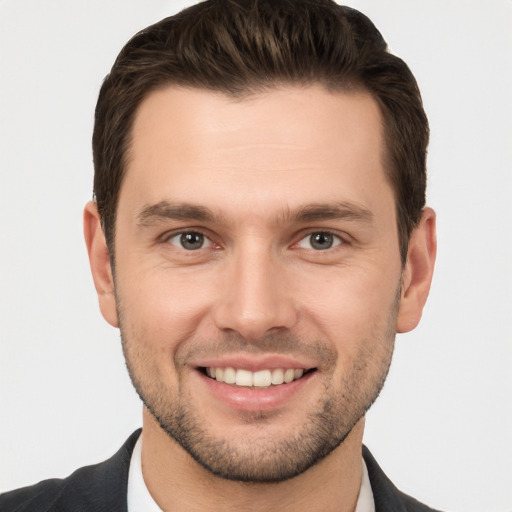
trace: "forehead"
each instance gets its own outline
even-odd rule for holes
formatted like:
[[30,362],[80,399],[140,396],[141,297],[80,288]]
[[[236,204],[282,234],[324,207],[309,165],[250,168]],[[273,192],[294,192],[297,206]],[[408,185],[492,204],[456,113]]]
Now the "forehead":
[[271,201],[285,203],[289,207],[310,202],[349,201],[361,203],[370,210],[378,195],[389,190],[383,167],[383,151],[382,120],[379,108],[371,95],[360,92],[330,92],[319,86],[278,88],[239,99],[206,90],[170,87],[152,93],[142,102],[135,117],[127,173],[121,190],[120,201],[145,206],[164,200],[206,202],[208,207],[247,208],[249,204],[266,209]]

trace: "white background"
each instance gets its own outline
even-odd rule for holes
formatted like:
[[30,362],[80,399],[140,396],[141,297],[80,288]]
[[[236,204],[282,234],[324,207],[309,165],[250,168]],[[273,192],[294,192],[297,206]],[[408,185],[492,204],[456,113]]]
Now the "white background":
[[[435,280],[421,326],[413,333],[399,337],[394,363],[385,390],[368,416],[366,442],[385,471],[400,488],[435,507],[455,511],[489,512],[512,511],[512,270],[512,170],[512,2],[504,0],[360,1],[351,4],[370,16],[396,53],[407,61],[419,81],[433,132],[429,156],[429,204],[438,211],[439,251]],[[0,151],[1,185],[0,295],[1,331],[0,487],[5,490],[55,476],[65,476],[78,467],[108,458],[140,423],[141,406],[126,375],[117,331],[106,325],[98,311],[81,232],[81,209],[92,194],[92,161],[90,145],[94,107],[100,83],[123,44],[134,32],[191,2],[116,0],[0,0]]]

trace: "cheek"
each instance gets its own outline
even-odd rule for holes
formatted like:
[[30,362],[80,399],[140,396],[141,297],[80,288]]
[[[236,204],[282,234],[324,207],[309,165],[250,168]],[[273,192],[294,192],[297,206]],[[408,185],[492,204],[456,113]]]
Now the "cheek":
[[[125,329],[133,333],[138,338],[145,338],[148,342],[171,346],[176,344],[190,336],[197,328],[200,321],[211,303],[210,292],[207,287],[201,284],[209,281],[201,278],[201,272],[188,275],[178,269],[152,269],[135,274],[131,274],[119,272],[119,278],[116,282],[116,286],[122,321]],[[128,274],[130,278],[122,278]]]
[[308,303],[304,317],[309,319],[310,328],[315,331],[332,346],[337,354],[337,365],[333,369],[333,376],[337,383],[340,379],[345,382],[352,375],[355,380],[373,379],[372,375],[380,374],[388,366],[394,345],[396,318],[396,294],[400,280],[395,276],[391,277],[382,275],[377,279],[376,274],[369,271],[358,272],[353,268],[349,271],[331,275],[329,286],[324,286],[320,293],[314,293]]
[[302,296],[302,306],[309,316],[317,320],[319,325],[325,326],[329,330],[335,329],[338,336],[348,331],[355,332],[362,332],[370,330],[374,327],[388,322],[389,313],[394,303],[400,279],[392,273],[386,274],[367,268],[349,268],[331,269],[320,276],[309,275],[307,279],[302,279],[300,287],[295,286],[295,294]]

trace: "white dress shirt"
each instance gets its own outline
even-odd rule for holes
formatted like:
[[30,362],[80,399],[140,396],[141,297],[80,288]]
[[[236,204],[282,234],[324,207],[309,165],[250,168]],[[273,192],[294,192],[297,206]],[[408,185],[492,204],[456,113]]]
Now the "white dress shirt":
[[[163,512],[153,499],[145,483],[142,472],[141,450],[142,444],[142,436],[140,436],[135,445],[131,459],[130,464],[128,480],[128,491],[127,496],[128,512]],[[375,512],[373,495],[365,462],[362,460],[362,477],[360,490],[355,512]]]

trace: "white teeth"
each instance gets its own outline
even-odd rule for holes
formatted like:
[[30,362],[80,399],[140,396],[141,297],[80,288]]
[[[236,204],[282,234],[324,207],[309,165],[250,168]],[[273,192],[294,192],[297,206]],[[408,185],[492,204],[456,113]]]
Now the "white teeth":
[[274,369],[272,373],[272,384],[277,385],[283,384],[284,382],[284,371],[281,369]]
[[241,386],[252,386],[253,382],[252,381],[253,373],[247,370],[237,370],[236,373],[236,379],[235,381],[236,385]]
[[292,369],[287,369],[284,373],[284,381],[285,383],[289,383],[293,381],[294,379],[294,370]]
[[253,385],[256,387],[266,387],[271,385],[271,371],[269,370],[261,370],[263,371],[254,372],[253,375]]
[[244,387],[268,387],[272,385],[280,385],[284,383],[289,383],[302,377],[304,373],[304,369],[279,369],[269,370],[269,369],[252,372],[248,370],[240,369],[236,370],[231,367],[222,368],[220,367],[206,367],[206,374],[217,381]]
[[232,368],[227,367],[224,371],[224,382],[228,384],[234,384],[236,381],[236,371]]

